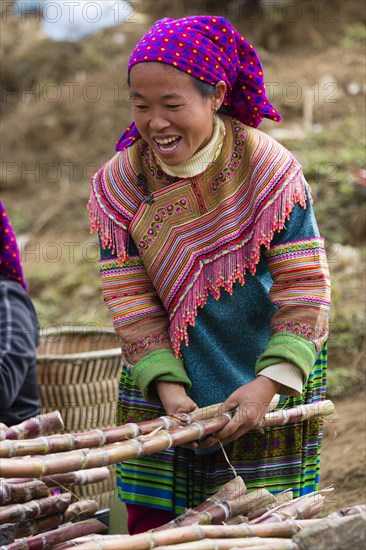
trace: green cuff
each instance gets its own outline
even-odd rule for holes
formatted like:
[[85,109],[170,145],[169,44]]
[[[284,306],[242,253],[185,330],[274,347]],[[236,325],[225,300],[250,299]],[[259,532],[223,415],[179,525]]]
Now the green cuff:
[[313,343],[297,335],[289,333],[277,333],[272,336],[264,353],[259,358],[256,363],[255,371],[257,375],[265,368],[285,361],[292,363],[302,371],[304,377],[304,381],[306,381],[315,362],[316,358],[316,350]]
[[147,402],[161,404],[155,387],[154,380],[159,379],[160,381],[180,383],[184,385],[187,392],[192,385],[190,380],[187,375],[181,359],[175,357],[173,351],[168,349],[154,351],[136,363],[132,370],[132,376],[134,383],[138,386]]

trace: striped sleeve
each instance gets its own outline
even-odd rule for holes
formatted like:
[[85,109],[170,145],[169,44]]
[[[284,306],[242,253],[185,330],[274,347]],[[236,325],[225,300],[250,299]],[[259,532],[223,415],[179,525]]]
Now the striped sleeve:
[[306,379],[321,348],[327,338],[330,301],[330,286],[329,273],[324,246],[324,240],[320,237],[310,201],[308,200],[305,209],[296,205],[286,226],[274,240],[271,247],[266,253],[267,263],[273,282],[270,292],[271,301],[277,308],[271,322],[271,337],[268,347],[258,361],[256,368],[258,374],[262,369],[283,361],[288,361],[299,367]]
[[147,274],[144,264],[138,255],[130,255],[121,266],[110,250],[101,248],[100,270],[103,298],[110,312],[115,329],[120,338],[123,358],[135,381],[148,401],[158,401],[153,381],[157,379],[162,381],[182,383],[186,388],[190,388],[190,382],[185,372],[182,361],[174,356],[169,335],[169,321],[165,310]]

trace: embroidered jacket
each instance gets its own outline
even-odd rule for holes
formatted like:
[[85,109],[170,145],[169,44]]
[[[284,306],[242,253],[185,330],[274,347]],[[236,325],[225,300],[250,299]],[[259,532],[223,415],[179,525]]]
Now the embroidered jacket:
[[[193,399],[204,372],[217,371],[206,397],[198,398],[199,405],[213,400],[214,386],[224,382],[229,391],[248,381],[264,368],[282,361],[289,361],[298,367],[306,378],[327,335],[329,299],[329,278],[323,241],[319,236],[309,200],[309,190],[300,166],[287,150],[267,135],[230,118],[224,119],[226,134],[220,155],[198,176],[181,180],[165,174],[156,163],[146,143],[142,141],[113,157],[94,177],[89,205],[92,230],[98,231],[102,245],[101,273],[104,298],[111,312],[115,327],[121,338],[123,354],[135,380],[148,399],[155,400],[153,380],[180,381],[189,389],[193,380]],[[144,190],[139,185],[139,173],[144,175],[154,201],[145,201]],[[211,350],[215,350],[215,360],[205,361],[205,344],[209,339],[213,335]],[[230,327],[223,322],[229,311],[233,323]],[[232,373],[223,378],[222,371]]]

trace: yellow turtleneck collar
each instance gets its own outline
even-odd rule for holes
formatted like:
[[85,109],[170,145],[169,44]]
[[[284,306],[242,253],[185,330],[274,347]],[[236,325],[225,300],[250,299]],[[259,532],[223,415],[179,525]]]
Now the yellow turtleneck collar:
[[156,156],[158,163],[164,172],[171,176],[183,179],[196,176],[201,173],[217,158],[220,153],[225,135],[225,127],[223,122],[217,115],[214,120],[213,133],[209,143],[186,161],[178,165],[171,166],[167,165],[157,156]]

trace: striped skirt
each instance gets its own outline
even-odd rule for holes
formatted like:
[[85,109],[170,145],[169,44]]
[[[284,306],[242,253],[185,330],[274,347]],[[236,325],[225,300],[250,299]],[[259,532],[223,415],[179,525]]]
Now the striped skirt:
[[[166,451],[126,461],[117,465],[118,497],[124,502],[154,507],[172,512],[177,515],[182,514],[187,508],[196,506],[214,493],[224,484],[234,477],[233,471],[221,449],[209,454],[197,454],[192,450],[179,447]],[[309,420],[279,427],[265,429],[263,433],[255,430],[224,446],[227,456],[238,475],[242,477],[249,491],[261,488],[265,488],[275,494],[288,489],[293,490],[294,498],[318,489],[319,480],[320,454],[322,431],[322,419],[314,418]],[[128,422],[138,422],[164,415],[164,410],[159,406],[146,403],[138,389],[133,383],[127,369],[123,368],[121,377],[117,419],[119,425]],[[310,404],[325,398],[325,385],[327,357],[325,345],[313,368],[301,397],[280,402],[277,408],[289,408],[304,404]]]

